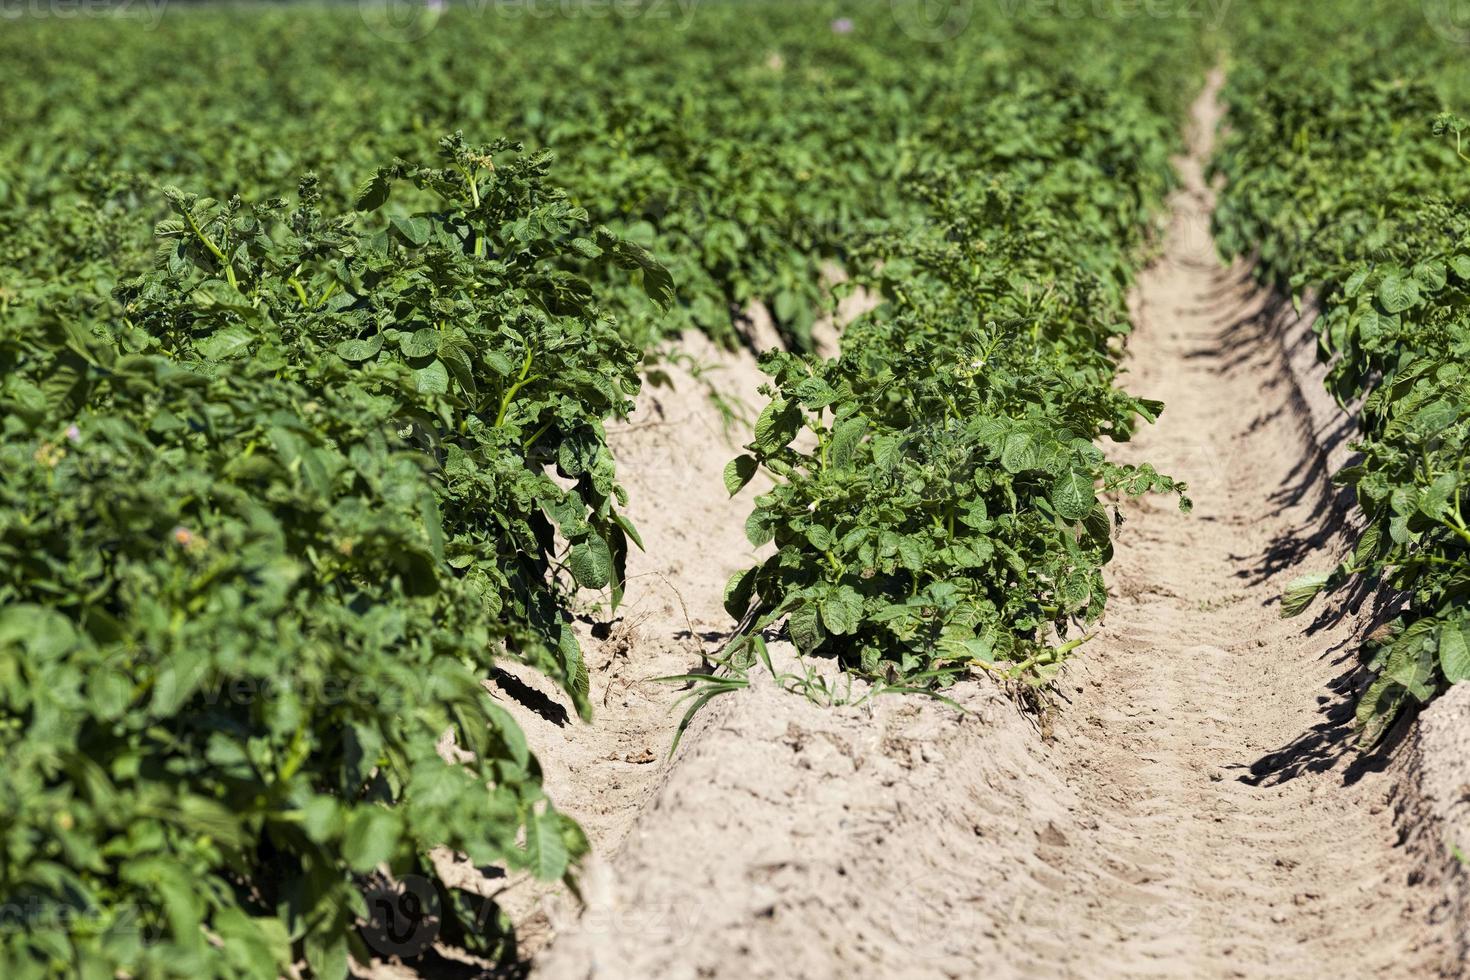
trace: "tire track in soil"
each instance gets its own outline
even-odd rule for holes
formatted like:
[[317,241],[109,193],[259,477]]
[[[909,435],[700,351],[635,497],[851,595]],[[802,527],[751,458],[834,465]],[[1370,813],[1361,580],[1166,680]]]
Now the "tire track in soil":
[[1125,452],[1189,482],[1196,510],[1184,516],[1160,498],[1127,507],[1140,531],[1125,530],[1112,576],[1115,594],[1102,635],[1084,652],[1081,691],[1063,713],[1056,755],[1084,826],[1096,826],[1096,859],[1033,909],[1032,926],[1050,919],[1053,930],[1024,956],[1032,976],[1055,975],[1058,966],[1089,976],[1424,976],[1436,972],[1437,947],[1414,925],[1425,917],[1424,899],[1407,882],[1411,861],[1394,846],[1389,777],[1368,772],[1349,750],[1345,716],[1351,693],[1352,636],[1349,622],[1304,635],[1304,620],[1280,620],[1276,601],[1287,581],[1307,570],[1289,555],[1326,568],[1333,558],[1309,547],[1330,542],[1342,525],[1325,478],[1324,454],[1303,401],[1324,395],[1295,386],[1269,322],[1274,304],[1251,287],[1246,270],[1220,268],[1208,231],[1215,196],[1202,174],[1221,115],[1218,74],[1195,105],[1190,155],[1178,163],[1184,186],[1175,194],[1164,257],[1140,278],[1126,386],[1166,402],[1165,415]]

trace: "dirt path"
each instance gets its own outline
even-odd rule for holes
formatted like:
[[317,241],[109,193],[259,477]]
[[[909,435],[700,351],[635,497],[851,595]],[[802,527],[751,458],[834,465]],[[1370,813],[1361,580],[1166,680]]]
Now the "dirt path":
[[1027,922],[1054,917],[1052,935],[1027,937],[1032,963],[1067,963],[1087,975],[1282,976],[1423,976],[1433,964],[1413,920],[1422,917],[1421,898],[1408,883],[1409,862],[1395,844],[1387,776],[1372,773],[1348,751],[1347,702],[1352,686],[1351,618],[1304,632],[1305,621],[1281,621],[1276,600],[1286,582],[1307,570],[1329,567],[1340,521],[1325,476],[1336,433],[1320,431],[1319,391],[1296,385],[1270,308],[1235,271],[1219,268],[1207,231],[1213,196],[1201,173],[1219,117],[1216,79],[1196,106],[1194,148],[1180,168],[1186,185],[1175,197],[1166,254],[1141,280],[1127,386],[1166,401],[1166,414],[1128,451],[1190,481],[1196,512],[1186,517],[1153,500],[1140,507],[1114,570],[1115,603],[1086,671],[1091,682],[1064,712],[1057,761],[1098,844],[1086,863],[1065,868]]
[[1302,571],[1330,568],[1343,548],[1345,515],[1327,477],[1344,456],[1349,423],[1321,390],[1308,326],[1251,284],[1247,269],[1221,269],[1208,234],[1213,197],[1201,174],[1220,114],[1217,77],[1200,98],[1163,256],[1139,281],[1127,387],[1168,403],[1163,421],[1121,452],[1188,480],[1197,508],[1187,517],[1163,499],[1128,505],[1110,581],[1114,598],[1098,635],[1064,676],[1052,739],[991,685],[968,682],[952,692],[970,716],[916,698],[886,698],[835,708],[816,707],[761,680],[705,711],[670,768],[641,784],[652,796],[590,870],[585,913],[553,912],[558,938],[536,964],[542,977],[1284,977],[1299,978],[1459,976],[1446,861],[1409,763],[1359,756],[1350,744],[1356,639],[1370,624],[1371,608],[1333,607],[1315,622],[1279,619],[1277,596]]

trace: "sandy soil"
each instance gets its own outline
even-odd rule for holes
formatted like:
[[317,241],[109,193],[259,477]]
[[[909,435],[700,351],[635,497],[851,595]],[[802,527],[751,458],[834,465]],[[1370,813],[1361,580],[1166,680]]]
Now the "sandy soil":
[[[1062,680],[1059,709],[1045,720],[1021,714],[1005,695],[977,681],[954,692],[968,715],[920,699],[888,697],[821,709],[763,679],[703,712],[672,762],[665,759],[676,692],[645,678],[686,669],[727,624],[718,599],[727,574],[752,558],[740,532],[749,498],[724,501],[718,475],[731,450],[699,386],[654,393],[647,418],[615,436],[650,552],[636,561],[624,618],[592,651],[594,696],[605,706],[596,729],[523,715],[558,802],[586,823],[599,852],[585,875],[585,909],[553,893],[520,893],[540,916],[523,937],[531,951],[555,937],[534,962],[542,977],[1321,977],[1462,975],[1465,947],[1464,875],[1447,845],[1470,837],[1466,814],[1470,697],[1449,697],[1393,739],[1392,752],[1363,757],[1351,746],[1350,701],[1359,683],[1354,639],[1375,624],[1373,596],[1353,596],[1310,620],[1281,621],[1276,600],[1287,580],[1335,561],[1347,512],[1326,478],[1347,452],[1348,421],[1320,392],[1307,324],[1252,287],[1247,269],[1220,269],[1207,234],[1212,195],[1200,173],[1219,114],[1217,79],[1202,97],[1162,259],[1140,281],[1128,387],[1169,403],[1162,423],[1122,451],[1190,481],[1197,510],[1184,517],[1163,500],[1129,505],[1110,582],[1115,597],[1101,632]],[[735,391],[758,382],[747,358],[725,364]]]
[[[624,512],[638,528],[647,549],[629,554],[625,598],[611,625],[600,610],[578,625],[590,674],[594,720],[583,725],[554,686],[534,671],[506,668],[491,688],[521,724],[542,764],[548,794],[583,825],[599,858],[613,851],[668,772],[670,750],[680,716],[681,687],[656,680],[701,668],[704,653],[717,649],[731,623],[721,601],[727,578],[757,558],[743,533],[753,494],[764,489],[758,481],[733,501],[723,492],[722,469],[737,454],[764,399],[756,391],[765,379],[749,351],[726,351],[694,331],[681,338],[659,368],[661,383],[647,384],[628,423],[608,425],[608,437],[631,501]],[[532,955],[550,939],[549,916],[570,903],[561,890],[522,877],[499,894],[503,905],[517,924],[521,951]]]
[[[666,775],[686,688],[655,680],[704,667],[703,653],[717,651],[731,625],[722,603],[728,577],[758,560],[743,532],[754,496],[770,485],[760,476],[734,500],[723,492],[723,469],[748,440],[753,421],[767,400],[757,390],[766,381],[752,352],[780,346],[780,335],[766,306],[754,303],[740,323],[746,347],[725,351],[699,332],[686,333],[659,358],[628,422],[609,425],[608,436],[630,499],[625,512],[639,530],[648,550],[629,555],[625,600],[611,625],[599,609],[578,625],[589,666],[595,715],[592,726],[581,724],[554,686],[533,671],[506,666],[490,687],[522,725],[544,768],[547,791],[560,808],[574,815],[587,831],[596,855],[588,871],[594,881],[602,872],[600,858],[613,852]],[[518,926],[517,940],[524,955],[536,954],[551,938],[550,918],[577,914],[563,891],[523,878],[483,885],[476,870],[465,867],[456,876],[483,893],[495,893]],[[860,288],[835,299],[813,328],[820,356],[835,356],[842,327],[877,305],[873,296]],[[842,268],[830,265],[824,273],[828,290],[847,280]]]

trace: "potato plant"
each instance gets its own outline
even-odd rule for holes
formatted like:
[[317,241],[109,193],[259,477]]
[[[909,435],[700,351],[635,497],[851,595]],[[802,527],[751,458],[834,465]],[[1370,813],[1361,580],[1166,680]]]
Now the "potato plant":
[[925,220],[876,234],[858,254],[868,284],[886,301],[844,335],[841,357],[823,362],[787,354],[766,355],[770,401],[755,424],[754,439],[726,471],[727,488],[737,493],[760,468],[774,477],[775,489],[758,497],[746,528],[753,546],[775,541],[776,554],[731,579],[726,607],[743,625],[726,657],[736,671],[753,660],[751,643],[779,621],[802,654],[833,654],[862,675],[904,686],[933,686],[975,669],[1042,685],[1079,642],[1067,636],[1072,625],[1097,621],[1107,603],[1101,568],[1113,554],[1109,495],[1177,491],[1188,508],[1183,486],[1148,467],[1112,464],[1098,440],[1124,441],[1163,410],[1160,404],[1113,387],[1120,338],[1128,331],[1124,292],[1149,214],[1169,184],[1167,123],[1138,102],[1063,84],[1027,93],[1032,111],[1025,123],[1008,117],[1009,96],[973,104],[960,120],[990,134],[993,146],[1024,135],[1037,149],[1014,163],[986,148],[953,148],[954,161],[915,177],[908,189]]
[[[418,189],[421,211],[393,210],[380,227],[320,209],[314,178],[304,179],[296,206],[202,198],[169,189],[152,271],[117,286],[117,316],[90,321],[47,301],[15,307],[0,327],[0,742],[7,765],[0,896],[28,912],[27,927],[0,935],[8,975],[277,976],[302,963],[316,976],[343,976],[349,953],[364,961],[362,876],[416,874],[438,881],[426,854],[436,846],[547,879],[567,878],[587,846],[582,831],[544,798],[538,765],[515,723],[481,685],[496,657],[513,656],[546,671],[587,715],[587,672],[567,621],[575,587],[618,588],[632,527],[617,511],[620,493],[601,421],[626,409],[637,360],[573,269],[615,262],[666,303],[668,274],[642,250],[594,226],[546,180],[547,159],[502,143],[476,148],[447,138],[438,168],[397,164],[374,173],[358,201],[367,212],[386,208],[396,183]],[[439,881],[445,932],[488,955],[504,954],[489,901]]]
[[[1371,679],[1358,702],[1357,721],[1367,743],[1376,742],[1407,709],[1428,703],[1449,686],[1470,679],[1470,291],[1470,159],[1465,148],[1466,122],[1445,110],[1447,94],[1462,94],[1463,49],[1434,36],[1428,21],[1363,0],[1352,0],[1356,29],[1350,45],[1315,48],[1311,58],[1288,57],[1282,41],[1318,30],[1323,11],[1253,11],[1238,27],[1262,56],[1231,76],[1231,127],[1214,166],[1228,181],[1217,219],[1221,246],[1230,254],[1258,247],[1261,273],[1298,295],[1314,289],[1322,309],[1317,328],[1333,395],[1359,413],[1358,455],[1335,477],[1357,497],[1362,525],[1353,552],[1334,570],[1301,576],[1282,598],[1285,615],[1301,615],[1321,592],[1363,584],[1382,586],[1395,611],[1365,645]],[[1377,55],[1395,53],[1391,73]]]

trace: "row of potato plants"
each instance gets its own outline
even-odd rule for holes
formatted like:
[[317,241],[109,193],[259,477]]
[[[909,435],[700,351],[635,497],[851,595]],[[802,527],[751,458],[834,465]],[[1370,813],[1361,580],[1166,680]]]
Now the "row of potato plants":
[[548,158],[503,142],[479,147],[446,137],[433,167],[398,163],[375,171],[357,196],[360,213],[406,198],[385,225],[321,209],[315,177],[302,180],[295,203],[206,199],[165,188],[169,216],[156,223],[154,267],[118,285],[109,315],[97,316],[64,279],[12,306],[0,326],[0,741],[7,772],[1,788],[0,891],[9,914],[0,945],[6,976],[212,976],[345,975],[349,953],[365,963],[363,875],[420,875],[435,884],[441,937],[490,956],[503,953],[494,903],[441,878],[427,855],[436,846],[546,879],[565,878],[588,846],[582,831],[544,798],[538,764],[516,724],[481,685],[496,657],[514,657],[553,677],[582,715],[589,714],[587,670],[568,620],[576,586],[620,592],[623,561],[632,540],[602,421],[629,408],[638,361],[577,271],[615,265],[662,305],[670,300],[668,273],[641,249],[594,225],[547,180]]
[[[737,321],[755,300],[767,304],[788,347],[804,349],[820,307],[827,263],[846,263],[870,222],[922,218],[922,208],[895,189],[942,162],[972,95],[1010,90],[1020,77],[1082,76],[1090,83],[1139,94],[1163,112],[1180,113],[1201,55],[1194,22],[1134,16],[1051,16],[1008,0],[978,0],[967,29],[941,39],[911,23],[933,5],[916,0],[812,0],[796,4],[762,0],[686,6],[658,1],[603,13],[566,3],[544,17],[514,4],[449,4],[428,33],[411,38],[371,28],[355,5],[172,9],[155,24],[139,19],[14,20],[0,36],[0,119],[0,231],[0,258],[28,271],[105,253],[109,269],[142,270],[151,250],[144,222],[110,220],[148,205],[119,173],[261,200],[283,193],[305,169],[318,171],[325,205],[349,208],[359,174],[397,156],[426,160],[444,132],[507,134],[559,154],[558,180],[594,221],[660,255],[681,287],[669,312],[651,314],[638,289],[615,276],[592,276],[600,298],[639,349],[688,327],[737,344]],[[1021,158],[1041,150],[1021,125],[990,149],[999,158]]]
[[[1341,0],[1302,9],[1255,8],[1241,14],[1239,46],[1254,56],[1233,65],[1227,90],[1230,118],[1215,169],[1227,182],[1216,220],[1219,243],[1227,255],[1255,255],[1260,273],[1297,297],[1311,289],[1321,310],[1316,326],[1333,396],[1356,412],[1360,431],[1355,456],[1334,478],[1355,494],[1361,518],[1353,552],[1332,571],[1308,574],[1293,583],[1282,601],[1285,615],[1300,615],[1320,593],[1365,584],[1383,586],[1393,601],[1388,620],[1365,644],[1371,680],[1359,699],[1356,718],[1366,740],[1374,743],[1405,710],[1428,703],[1449,686],[1470,679],[1470,143],[1470,126],[1445,110],[1463,74],[1463,48],[1434,33],[1432,19],[1372,0]],[[1329,26],[1340,45],[1303,45]]]
[[[971,102],[953,119],[953,136],[939,146],[943,162],[915,176],[906,189],[922,208],[923,219],[876,235],[855,252],[856,281],[884,297],[881,305],[845,331],[840,357],[826,361],[776,351],[763,357],[770,399],[755,425],[754,439],[726,470],[727,487],[734,494],[764,469],[775,487],[757,498],[746,529],[752,545],[775,544],[774,555],[732,577],[725,602],[742,626],[726,652],[726,666],[736,671],[762,658],[763,632],[781,620],[799,652],[830,654],[861,676],[906,688],[935,686],[974,670],[1045,685],[1080,641],[1069,632],[1099,619],[1108,599],[1101,568],[1112,557],[1116,514],[1105,505],[1110,494],[1180,493],[1185,488],[1151,467],[1112,463],[1099,441],[1124,442],[1164,407],[1114,386],[1121,342],[1130,330],[1126,297],[1152,215],[1172,182],[1173,121],[1132,96],[1066,78]],[[1030,151],[1019,157],[1003,149],[1024,137]],[[986,133],[979,145],[959,134]]]

